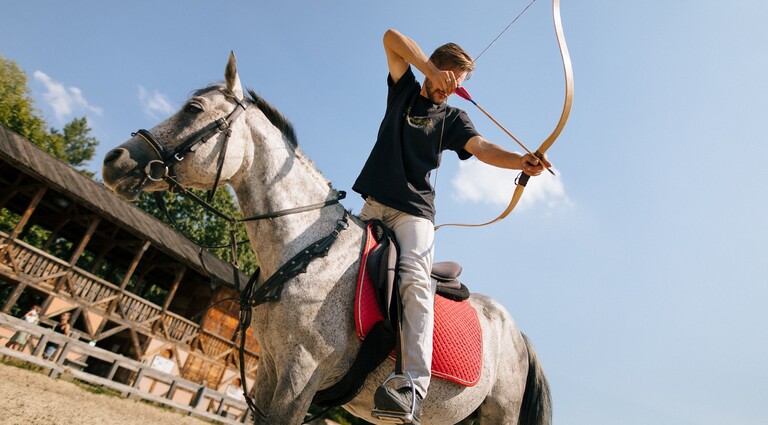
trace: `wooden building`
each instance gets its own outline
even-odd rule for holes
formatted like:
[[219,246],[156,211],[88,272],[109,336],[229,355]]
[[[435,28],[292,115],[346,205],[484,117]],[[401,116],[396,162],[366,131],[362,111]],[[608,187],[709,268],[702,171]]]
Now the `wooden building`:
[[[236,334],[238,301],[226,301],[197,316],[215,301],[238,296],[232,285],[234,274],[230,265],[204,250],[200,256],[200,248],[173,229],[131,204],[117,197],[103,186],[56,159],[0,124],[0,221],[7,224],[0,228],[0,309],[19,317],[35,304],[42,306],[42,326],[52,326],[62,312],[71,312],[73,328],[79,339],[142,362],[162,364],[173,373],[195,382],[204,382],[211,388],[221,392],[239,384],[237,349],[239,341]],[[249,330],[246,340],[246,368],[248,377],[253,378],[258,362],[258,345]],[[97,370],[100,365],[96,362],[86,367]]]

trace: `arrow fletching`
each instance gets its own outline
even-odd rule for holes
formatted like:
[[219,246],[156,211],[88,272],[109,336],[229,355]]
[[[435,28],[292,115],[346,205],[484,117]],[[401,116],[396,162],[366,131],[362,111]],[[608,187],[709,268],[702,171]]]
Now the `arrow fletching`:
[[472,99],[472,98],[468,91],[464,88],[460,86],[455,89],[454,93],[458,95],[460,97],[475,104],[477,103]]

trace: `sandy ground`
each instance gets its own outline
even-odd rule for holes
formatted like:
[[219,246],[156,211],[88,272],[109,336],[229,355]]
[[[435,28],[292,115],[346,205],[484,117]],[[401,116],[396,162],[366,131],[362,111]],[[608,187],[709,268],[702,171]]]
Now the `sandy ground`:
[[7,425],[91,425],[133,425],[165,424],[180,425],[202,425],[211,423],[134,400],[102,394],[97,394],[65,380],[49,378],[46,374],[31,371],[0,363],[0,424]]

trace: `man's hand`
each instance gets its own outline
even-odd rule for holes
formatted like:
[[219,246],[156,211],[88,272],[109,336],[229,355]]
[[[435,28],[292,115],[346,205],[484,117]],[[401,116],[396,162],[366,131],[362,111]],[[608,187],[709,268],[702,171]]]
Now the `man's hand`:
[[522,168],[521,168],[524,173],[533,176],[537,176],[541,174],[546,168],[550,168],[552,165],[546,158],[545,154],[542,160],[530,154],[525,154],[521,159]]
[[429,77],[435,89],[441,90],[446,97],[450,96],[460,84],[456,75],[450,70],[440,70],[433,66],[435,71]]

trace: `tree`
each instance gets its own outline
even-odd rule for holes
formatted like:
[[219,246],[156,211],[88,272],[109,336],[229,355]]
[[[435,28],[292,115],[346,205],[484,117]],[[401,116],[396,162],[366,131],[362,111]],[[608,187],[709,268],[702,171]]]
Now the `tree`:
[[34,107],[34,102],[30,95],[30,91],[27,85],[27,76],[15,63],[0,56],[0,122],[27,139],[33,141],[43,141],[46,136],[46,122],[38,116],[38,112]]
[[[98,140],[90,134],[91,130],[85,117],[75,118],[60,130],[48,129],[45,121],[34,105],[34,100],[31,96],[26,73],[14,62],[0,56],[0,123],[8,127],[52,155],[90,177],[95,174],[84,169],[86,163],[94,158]],[[229,245],[229,231],[228,224],[189,200],[175,195],[170,195],[168,205],[169,212],[179,225],[183,232],[204,247],[212,246]],[[230,191],[220,189],[213,204],[220,210],[233,217],[239,216],[239,208]],[[242,270],[252,273],[256,268],[256,260],[248,244],[244,243],[238,255]],[[143,195],[136,204],[143,209],[161,220],[167,220],[149,196]],[[13,228],[15,224],[13,218],[4,210],[0,210],[0,228]],[[225,260],[229,260],[231,255],[228,249],[212,249],[213,253]],[[246,239],[242,225],[238,232],[238,237],[241,241]]]
[[[187,197],[174,193],[164,193],[163,195],[172,223],[180,232],[199,245],[208,248],[220,258],[226,261],[231,261],[230,238],[230,224]],[[237,259],[241,270],[249,274],[254,273],[258,267],[256,258],[251,248],[243,225],[236,225],[236,238],[238,242],[238,254]],[[211,203],[214,207],[228,216],[235,218],[241,217],[241,213],[233,194],[225,188],[220,188]],[[137,206],[164,222],[170,221],[157,205],[152,195],[145,192],[134,202]],[[205,192],[190,191],[200,198],[205,199]]]
[[89,134],[91,130],[85,117],[75,118],[60,131],[52,128],[48,130],[47,125],[34,105],[34,100],[31,96],[26,73],[18,67],[17,63],[0,56],[0,122],[52,155],[92,178],[94,174],[84,169],[86,163],[93,158],[98,141]]

